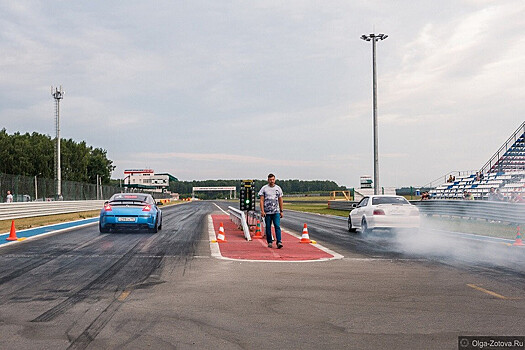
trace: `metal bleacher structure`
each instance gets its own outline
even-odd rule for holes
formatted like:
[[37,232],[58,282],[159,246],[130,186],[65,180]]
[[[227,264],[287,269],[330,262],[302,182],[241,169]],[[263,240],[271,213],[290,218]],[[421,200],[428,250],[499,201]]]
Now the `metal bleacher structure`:
[[[489,193],[491,188],[499,189],[502,194],[507,198],[514,192],[525,192],[525,121],[520,126],[498,150],[485,164],[482,168],[476,171],[458,172],[450,172],[454,175],[457,173],[453,182],[445,182],[434,188],[429,191],[433,199],[462,199],[464,191],[471,192],[474,199],[487,199]],[[476,173],[479,173],[478,179]]]

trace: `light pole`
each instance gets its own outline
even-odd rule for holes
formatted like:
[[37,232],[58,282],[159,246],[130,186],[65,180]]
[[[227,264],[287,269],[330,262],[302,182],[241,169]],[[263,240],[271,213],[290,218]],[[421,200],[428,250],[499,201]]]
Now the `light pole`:
[[55,170],[56,192],[56,199],[60,199],[61,195],[61,162],[60,158],[61,154],[60,147],[60,110],[59,108],[60,104],[60,100],[63,99],[64,93],[61,86],[59,88],[55,87],[55,91],[53,91],[53,87],[51,87],[51,93],[55,101],[56,130],[55,158]]
[[377,195],[379,194],[379,171],[378,148],[378,136],[377,113],[377,86],[376,79],[377,81],[376,70],[376,41],[387,39],[388,35],[382,34],[372,34],[367,35],[362,35],[360,39],[367,41],[372,41],[373,68],[373,126],[374,148],[374,194]]
[[38,173],[38,174],[34,176],[34,180],[35,194],[35,201],[39,200],[38,199],[38,189],[37,176],[41,175],[41,173]]

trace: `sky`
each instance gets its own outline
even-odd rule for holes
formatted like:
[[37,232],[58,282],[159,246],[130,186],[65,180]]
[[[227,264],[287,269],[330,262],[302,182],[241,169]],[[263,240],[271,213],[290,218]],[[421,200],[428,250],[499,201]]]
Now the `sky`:
[[61,102],[61,137],[105,149],[116,167],[112,178],[123,178],[124,168],[152,168],[157,172],[168,172],[182,180],[264,178],[271,172],[281,179],[330,180],[349,187],[359,187],[360,175],[373,175],[372,43],[359,39],[362,34],[385,33],[389,38],[377,43],[379,171],[381,187],[422,186],[453,171],[480,169],[525,119],[525,2],[521,0],[365,1],[330,0],[324,1],[231,0],[153,1],[0,1],[0,127],[10,132],[55,134],[54,102],[49,87],[61,85],[66,94]]

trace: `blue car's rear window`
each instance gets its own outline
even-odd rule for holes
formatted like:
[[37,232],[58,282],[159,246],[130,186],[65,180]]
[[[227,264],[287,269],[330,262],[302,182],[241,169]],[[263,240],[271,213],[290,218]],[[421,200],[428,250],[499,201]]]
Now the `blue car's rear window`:
[[110,198],[109,202],[112,203],[118,202],[135,203],[146,203],[150,202],[147,195],[139,194],[115,194]]

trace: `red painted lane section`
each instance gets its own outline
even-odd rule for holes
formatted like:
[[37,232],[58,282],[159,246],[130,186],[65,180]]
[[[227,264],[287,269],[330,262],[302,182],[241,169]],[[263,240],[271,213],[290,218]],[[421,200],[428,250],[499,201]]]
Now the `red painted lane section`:
[[274,248],[268,248],[266,239],[255,239],[251,241],[247,241],[244,236],[243,231],[236,226],[233,222],[231,222],[228,215],[212,215],[213,224],[216,235],[218,234],[221,221],[224,227],[226,239],[226,243],[219,243],[221,254],[224,257],[236,259],[259,260],[298,261],[332,258],[334,257],[311,244],[299,243],[300,239],[288,233],[282,231],[282,242],[284,246],[282,249],[277,249],[274,241]]

